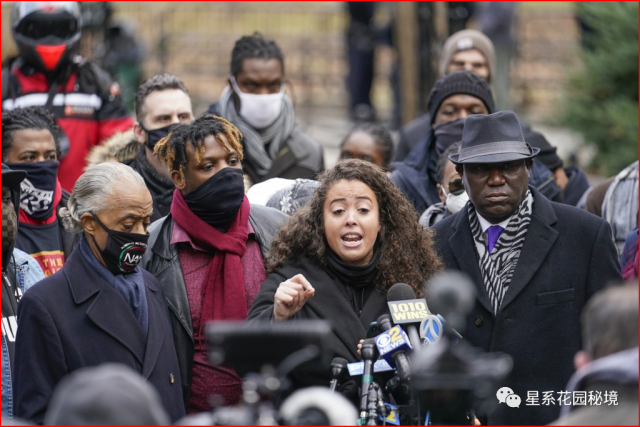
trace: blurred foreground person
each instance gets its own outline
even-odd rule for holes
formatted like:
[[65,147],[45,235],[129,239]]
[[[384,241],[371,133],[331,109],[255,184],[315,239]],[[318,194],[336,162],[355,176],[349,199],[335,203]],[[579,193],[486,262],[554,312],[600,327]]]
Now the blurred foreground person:
[[[493,114],[470,116],[465,123],[460,152],[449,156],[463,180],[470,201],[466,208],[434,225],[435,242],[447,268],[461,270],[468,274],[478,287],[476,305],[468,316],[465,337],[471,344],[487,351],[503,351],[514,359],[514,367],[505,385],[522,398],[529,391],[561,391],[573,372],[573,356],[581,348],[579,315],[587,300],[608,283],[621,281],[620,269],[609,226],[605,221],[571,206],[550,202],[528,183],[534,157],[540,152],[525,142],[517,116],[509,110]],[[501,404],[486,420],[489,425],[546,424],[558,417],[559,406],[521,406],[517,410]]]
[[566,389],[573,397],[573,406],[562,406],[561,417],[552,425],[637,425],[639,416],[638,393],[639,372],[638,343],[638,287],[637,282],[633,285],[618,286],[599,292],[588,302],[581,316],[583,347],[574,357],[574,364],[577,371],[570,379]]
[[[295,321],[299,319],[319,319],[329,321],[334,332],[330,346],[335,356],[343,357],[350,362],[358,361],[357,344],[365,337],[369,324],[388,311],[386,295],[390,287],[399,282],[409,283],[419,298],[424,296],[423,284],[435,272],[441,270],[441,264],[432,247],[431,232],[418,224],[417,213],[380,168],[368,162],[353,159],[341,161],[321,176],[320,185],[309,202],[293,215],[274,241],[267,269],[269,275],[263,284],[248,315],[248,322]],[[303,369],[294,379],[297,386],[329,384],[329,366]]]
[[64,376],[83,367],[112,362],[125,364],[143,375],[158,391],[165,409],[173,422],[185,414],[181,397],[180,374],[168,314],[161,287],[155,277],[138,266],[147,247],[147,229],[152,211],[152,199],[141,176],[128,166],[117,163],[104,163],[91,168],[77,180],[67,208],[61,211],[67,230],[83,234],[80,243],[59,272],[34,285],[23,297],[18,306],[18,334],[16,340],[16,368],[13,383],[15,390],[15,412],[17,416],[41,424],[55,387]]
[[141,374],[125,365],[113,363],[106,363],[95,367],[82,368],[66,376],[56,388],[45,416],[45,425],[71,425],[75,426],[94,425],[124,425],[137,426],[168,425],[170,421],[158,393]]

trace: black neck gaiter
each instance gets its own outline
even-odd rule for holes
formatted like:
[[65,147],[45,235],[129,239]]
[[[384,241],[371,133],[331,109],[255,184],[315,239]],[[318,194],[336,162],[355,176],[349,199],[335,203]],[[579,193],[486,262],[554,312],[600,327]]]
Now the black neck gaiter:
[[377,274],[377,265],[380,258],[379,236],[374,246],[374,252],[372,260],[368,264],[362,265],[356,265],[348,264],[341,260],[337,254],[326,243],[326,258],[329,268],[338,278],[344,285],[357,289],[361,289],[370,285],[372,285]]
[[205,222],[215,228],[224,233],[228,230],[231,224],[235,218],[245,197],[244,188],[243,173],[241,169],[227,167],[221,170],[188,194],[184,196],[184,200],[193,213]]

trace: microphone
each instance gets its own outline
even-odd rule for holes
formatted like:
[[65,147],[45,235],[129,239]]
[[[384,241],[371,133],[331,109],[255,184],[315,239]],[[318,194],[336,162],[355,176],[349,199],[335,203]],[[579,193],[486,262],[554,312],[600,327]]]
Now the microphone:
[[401,324],[408,324],[407,329],[408,336],[414,351],[419,352],[421,345],[421,340],[417,329],[415,323],[419,323],[430,314],[427,305],[425,298],[417,299],[413,288],[405,283],[396,283],[388,290],[387,297],[388,304],[393,320],[396,325]]
[[399,325],[393,326],[389,315],[385,314],[380,316],[377,320],[380,330],[385,331],[375,338],[376,345],[380,354],[392,367],[396,369],[401,380],[404,381],[410,379],[410,363],[407,355],[411,350],[411,345],[406,334]]
[[375,339],[365,339],[361,348],[361,353],[364,363],[364,367],[362,379],[361,399],[360,410],[360,417],[365,419],[367,411],[369,388],[373,380],[373,364],[379,355],[374,340]]
[[335,389],[340,386],[342,382],[346,376],[347,371],[345,369],[348,363],[346,359],[339,357],[337,357],[332,360],[331,367],[331,374],[330,391],[335,393]]
[[446,324],[442,322],[445,330],[461,339],[460,334],[456,331],[463,331],[466,324],[466,316],[472,310],[475,303],[475,298],[476,290],[474,285],[469,276],[459,271],[449,270],[448,271],[435,274],[431,278],[427,287],[427,292],[434,312],[439,313],[447,320]]

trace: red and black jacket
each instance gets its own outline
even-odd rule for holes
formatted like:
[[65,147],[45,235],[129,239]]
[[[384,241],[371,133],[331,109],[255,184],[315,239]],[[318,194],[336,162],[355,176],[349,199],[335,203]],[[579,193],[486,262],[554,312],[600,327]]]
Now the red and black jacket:
[[[50,108],[62,130],[68,139],[68,145],[61,137],[61,146],[63,154],[59,170],[59,180],[64,190],[71,191],[76,180],[83,172],[86,165],[86,157],[92,147],[97,145],[117,132],[126,130],[132,127],[133,121],[125,109],[119,91],[119,85],[110,78],[109,74],[93,63],[82,60],[72,63],[69,75],[64,84],[60,84],[50,103]],[[8,68],[2,70],[2,111],[10,110],[18,107],[45,106],[49,98],[50,84],[44,74],[18,58],[10,64]]]

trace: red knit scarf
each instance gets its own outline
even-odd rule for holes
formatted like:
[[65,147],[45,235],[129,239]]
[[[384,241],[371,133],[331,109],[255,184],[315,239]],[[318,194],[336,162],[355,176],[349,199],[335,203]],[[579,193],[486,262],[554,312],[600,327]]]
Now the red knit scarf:
[[209,264],[202,290],[202,311],[200,321],[200,330],[194,331],[196,342],[204,338],[203,327],[209,320],[245,320],[248,313],[246,305],[244,275],[241,257],[245,254],[248,235],[247,226],[250,210],[250,203],[245,196],[235,219],[226,233],[222,232],[211,226],[195,215],[188,207],[180,191],[176,189],[174,193],[171,209],[171,213],[175,222],[186,231],[191,238],[199,243],[215,250],[214,256]]

